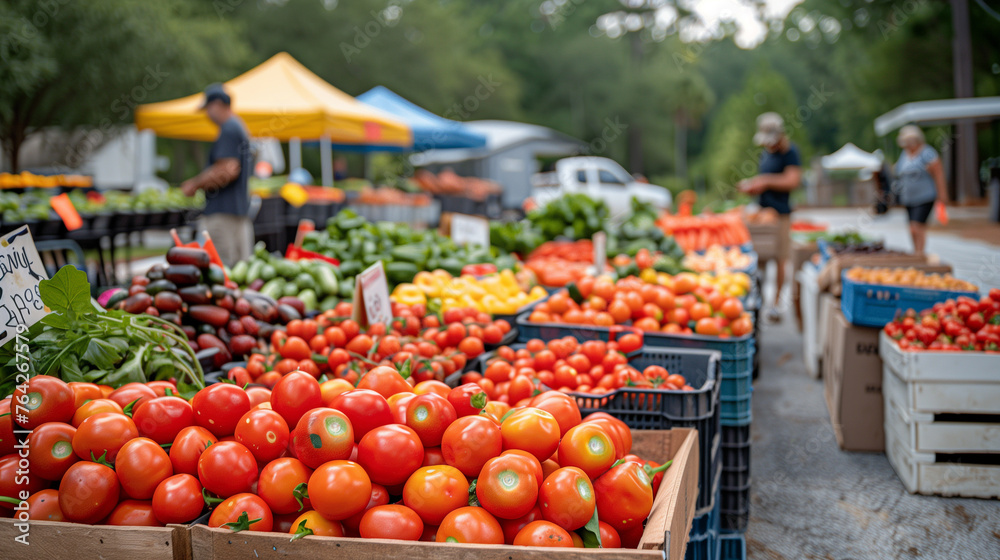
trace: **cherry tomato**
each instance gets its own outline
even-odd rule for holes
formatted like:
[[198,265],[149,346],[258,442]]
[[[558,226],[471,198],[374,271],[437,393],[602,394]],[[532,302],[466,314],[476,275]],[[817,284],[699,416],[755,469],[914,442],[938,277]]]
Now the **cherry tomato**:
[[366,389],[354,389],[338,395],[331,404],[331,408],[339,410],[347,416],[353,429],[355,443],[360,442],[364,435],[375,428],[393,423],[392,413],[386,399],[374,391]]
[[490,459],[485,463],[477,480],[476,493],[481,506],[496,517],[502,519],[515,519],[526,515],[535,505],[538,500],[539,489],[536,477],[536,466],[525,457],[515,454],[510,454]]
[[59,506],[67,520],[78,523],[94,524],[108,516],[118,503],[119,495],[119,481],[114,471],[108,466],[88,461],[80,461],[71,466],[63,477],[59,487]]
[[410,477],[404,485],[402,497],[404,504],[416,511],[424,522],[433,525],[439,525],[449,513],[468,504],[468,479],[457,468],[447,465],[420,467]]
[[247,412],[236,426],[234,435],[237,441],[246,446],[260,464],[265,464],[281,456],[287,450],[290,435],[288,427],[281,415],[272,410],[258,409]]
[[86,418],[104,412],[114,412],[119,414],[123,414],[123,409],[115,402],[109,399],[102,398],[89,401],[78,408],[74,414],[71,422],[74,427],[78,427]]
[[217,383],[197,392],[191,402],[194,413],[195,422],[200,426],[205,428],[218,437],[232,435],[239,421],[251,408],[249,397],[243,389],[234,385],[226,383]]
[[54,481],[62,478],[66,471],[71,465],[79,460],[72,447],[72,441],[77,429],[68,424],[57,422],[48,422],[36,427],[28,437],[28,458],[31,475]]
[[310,504],[306,489],[313,470],[298,459],[287,457],[283,457],[270,462],[261,470],[256,493],[268,504],[273,513],[282,514],[299,513],[310,508]]
[[616,451],[613,441],[601,427],[591,423],[583,423],[569,430],[559,445],[559,464],[563,466],[572,466],[580,468],[589,478],[595,479],[609,469],[616,460]]
[[171,443],[183,428],[194,425],[194,412],[192,406],[184,399],[174,396],[165,396],[153,399],[134,412],[132,417],[140,436],[147,437],[161,445]]
[[560,425],[551,413],[533,406],[512,412],[500,425],[504,449],[519,449],[529,452],[540,461],[550,458],[559,446],[560,432]]
[[368,510],[362,518],[359,527],[360,535],[364,538],[380,538],[416,541],[421,538],[424,528],[424,524],[419,515],[412,509],[403,505],[393,504],[391,505],[379,505]]
[[190,522],[200,516],[205,507],[202,491],[203,487],[197,478],[189,474],[176,474],[165,479],[156,487],[152,499],[153,513],[159,521],[165,524],[177,523],[181,524]]
[[341,522],[328,520],[315,511],[311,510],[303,513],[294,519],[288,532],[289,534],[307,536],[313,535],[318,536],[341,537],[345,536],[344,528]]
[[138,500],[146,500],[151,499],[158,484],[173,475],[172,465],[168,455],[157,443],[150,439],[140,437],[128,441],[119,451],[115,465],[115,469],[124,491],[128,497]]
[[151,502],[130,499],[120,501],[103,523],[113,526],[131,526],[160,527],[165,525],[155,516]]
[[88,418],[81,423],[73,437],[73,450],[82,459],[88,461],[95,461],[104,455],[107,461],[113,463],[121,447],[130,440],[138,436],[138,432],[132,419],[123,414],[113,413],[100,413]]
[[175,474],[184,473],[194,475],[198,475],[198,462],[202,454],[209,446],[220,441],[213,434],[204,428],[197,426],[190,426],[181,430],[175,438],[169,450],[169,455]]
[[244,445],[234,441],[221,441],[211,445],[203,452],[198,460],[198,477],[205,489],[221,497],[227,497],[250,491],[252,486],[258,479],[257,463],[252,453]]
[[114,401],[125,410],[131,403],[133,413],[139,410],[142,405],[158,396],[152,388],[145,384],[136,382],[132,382],[122,386],[110,393],[107,398]]
[[405,483],[411,474],[422,465],[424,451],[420,438],[414,430],[406,426],[394,424],[374,428],[363,437],[358,445],[358,462],[370,476],[372,482],[388,486],[393,486]]
[[434,447],[440,445],[444,433],[448,426],[457,419],[457,414],[453,406],[446,398],[434,393],[418,395],[408,403],[406,412],[405,423],[416,432],[425,447]]
[[38,375],[28,379],[27,383],[18,385],[12,396],[12,412],[15,421],[25,429],[30,430],[47,422],[60,422],[69,423],[75,410],[75,395],[72,389],[63,381],[56,377],[45,375]]
[[503,531],[498,521],[488,512],[484,508],[465,506],[457,509],[449,513],[439,525],[436,536],[436,542],[450,542],[484,544],[504,544],[504,538]]
[[[208,527],[218,527],[227,526],[235,530],[244,530],[270,532],[273,527],[273,514],[265,503],[260,497],[250,493],[240,493],[230,497],[218,504],[210,517]],[[240,523],[240,518],[245,512],[246,518],[245,523]]]
[[[19,500],[46,488],[49,483],[40,477],[24,475],[24,470],[30,468],[28,461],[17,454],[10,454],[0,458],[0,495]],[[15,505],[0,500],[0,513],[13,512]]]
[[500,454],[502,450],[502,440],[500,428],[490,420],[481,416],[464,416],[454,422],[446,429],[442,439],[441,449],[447,463],[457,468],[468,477],[477,477],[487,460]]
[[338,460],[325,463],[315,470],[308,481],[308,491],[313,508],[327,519],[336,520],[345,519],[365,509],[371,497],[371,480],[363,468],[356,463],[349,461]]
[[413,392],[418,395],[433,393],[446,399],[451,391],[453,389],[441,381],[433,380],[427,380],[416,384],[413,388]]
[[389,504],[390,497],[386,488],[380,484],[372,483],[372,489],[371,496],[365,509],[343,520],[344,527],[348,528],[355,532],[359,530],[360,523],[365,513],[372,508],[377,506]]
[[561,547],[570,548],[574,546],[572,537],[567,531],[558,525],[548,521],[540,520],[529,523],[523,528],[522,528],[513,541],[513,545],[518,546]]
[[454,408],[458,417],[464,417],[479,414],[479,412],[486,404],[489,400],[482,387],[474,383],[467,383],[453,389],[449,394],[447,398]]
[[28,517],[30,520],[53,521],[65,521],[65,517],[60,509],[58,501],[58,491],[54,489],[45,489],[34,493],[27,499],[28,509]]
[[543,483],[539,497],[539,503],[544,519],[551,521],[568,531],[572,531],[584,526],[593,516],[596,505],[595,493],[591,481],[581,469],[574,467],[562,467],[547,477]]
[[291,434],[291,445],[296,457],[311,468],[317,468],[324,463],[333,460],[346,460],[351,456],[354,446],[354,432],[351,422],[343,412],[328,408],[314,408],[301,417]]

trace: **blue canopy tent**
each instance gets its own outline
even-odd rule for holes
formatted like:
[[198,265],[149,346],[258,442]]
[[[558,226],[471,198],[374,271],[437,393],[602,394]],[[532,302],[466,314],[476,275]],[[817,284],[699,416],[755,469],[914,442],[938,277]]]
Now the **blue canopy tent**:
[[[432,149],[477,148],[484,147],[487,140],[485,136],[472,131],[463,123],[441,117],[416,105],[383,86],[377,86],[355,98],[360,101],[390,114],[411,127],[413,138],[412,151],[419,152]],[[404,151],[397,148],[388,149],[377,146],[368,146],[368,151]],[[340,149],[359,148],[356,146],[346,146]]]

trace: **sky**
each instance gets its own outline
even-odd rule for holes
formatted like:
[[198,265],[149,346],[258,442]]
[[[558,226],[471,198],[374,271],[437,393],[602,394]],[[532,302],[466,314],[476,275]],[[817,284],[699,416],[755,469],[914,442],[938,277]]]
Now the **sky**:
[[[736,22],[738,29],[734,37],[736,44],[745,48],[749,48],[759,43],[764,39],[767,30],[765,24],[759,20],[756,10],[750,3],[743,0],[690,0],[690,8],[704,20],[706,29],[698,30],[707,38],[717,29],[720,22],[728,19]],[[783,19],[801,0],[766,0],[765,14],[768,19]]]

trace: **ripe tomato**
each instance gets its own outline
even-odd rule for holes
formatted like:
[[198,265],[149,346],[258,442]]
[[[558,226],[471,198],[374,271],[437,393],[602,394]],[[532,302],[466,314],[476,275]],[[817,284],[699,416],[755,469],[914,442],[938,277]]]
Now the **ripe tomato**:
[[533,397],[529,405],[548,412],[555,418],[559,425],[561,438],[572,427],[578,425],[581,421],[581,414],[575,399],[563,393],[555,391],[547,391]]
[[412,509],[404,505],[393,504],[375,506],[367,511],[363,516],[359,525],[359,531],[362,538],[378,538],[416,541],[421,538],[424,528],[424,524],[419,515]]
[[423,446],[419,437],[413,429],[402,425],[392,424],[375,428],[363,437],[358,446],[358,462],[370,476],[371,481],[389,487],[405,483],[410,475],[421,466],[423,459]]
[[476,493],[481,506],[496,517],[504,519],[516,519],[525,515],[536,505],[539,490],[536,474],[541,467],[531,463],[528,458],[515,454],[510,454],[492,458],[485,463],[477,480]]
[[351,455],[354,447],[355,436],[351,421],[342,411],[327,408],[314,408],[301,417],[291,434],[291,447],[296,457],[311,468],[317,468],[327,461],[348,459]]
[[62,478],[66,471],[71,465],[79,460],[72,447],[72,441],[77,429],[67,424],[59,422],[48,422],[36,427],[28,437],[28,459],[31,475],[54,481]]
[[73,389],[59,378],[46,375],[39,375],[29,378],[27,384],[19,384],[13,394],[12,408],[13,416],[24,429],[30,430],[47,422],[60,422],[69,423],[75,410],[75,395]]
[[369,510],[374,507],[388,504],[390,499],[389,493],[385,487],[373,482],[372,487],[371,496],[367,505],[364,510],[352,516],[347,518],[342,521],[343,525],[353,531],[357,532],[364,514]]
[[221,441],[211,445],[203,452],[198,460],[198,477],[205,489],[221,497],[227,497],[250,491],[252,486],[258,479],[257,463],[252,453],[244,445],[234,441]]
[[314,535],[318,536],[341,537],[345,537],[344,528],[341,522],[327,520],[314,510],[310,510],[303,513],[294,519],[288,532],[289,534],[305,536]]
[[609,469],[616,459],[616,451],[613,441],[601,427],[592,423],[583,423],[569,430],[563,438],[559,446],[559,464],[565,467],[570,466],[579,467],[590,479],[595,479]]
[[436,542],[450,542],[484,544],[504,544],[504,538],[503,531],[498,521],[488,512],[484,508],[467,506],[456,509],[448,514],[441,522],[437,531]]
[[748,316],[743,316],[731,322],[729,326],[732,333],[735,337],[740,337],[751,333],[753,329],[752,322]]
[[88,461],[81,461],[71,466],[63,477],[59,487],[59,506],[67,520],[78,523],[95,524],[110,514],[119,501],[119,481],[114,471],[108,466]]
[[[480,386],[474,383],[467,383],[454,389],[449,393],[447,398],[454,408],[459,418],[478,414],[488,401],[488,397]],[[481,398],[478,394],[482,394]]]
[[189,474],[175,474],[160,482],[155,489],[152,500],[153,513],[159,521],[165,524],[178,523],[182,524],[190,522],[200,516],[205,507],[205,503],[202,493],[203,487],[197,478]]
[[453,406],[446,398],[434,393],[430,393],[417,396],[408,402],[406,410],[405,423],[416,432],[425,448],[439,446],[444,433],[448,426],[457,419],[457,414]]
[[559,445],[560,433],[560,425],[552,414],[539,408],[529,407],[511,413],[502,423],[500,427],[504,449],[518,449],[526,451],[533,455],[540,461],[547,459],[555,452]]
[[446,465],[420,467],[416,470],[405,483],[402,496],[404,504],[418,513],[426,524],[439,525],[449,513],[468,504],[468,479],[456,468]]
[[622,541],[618,532],[607,523],[599,520],[599,528],[601,544],[601,548],[609,549],[622,547]]
[[181,430],[175,438],[169,450],[169,455],[175,474],[183,473],[197,475],[198,469],[198,462],[202,454],[209,446],[219,441],[212,433],[205,429],[197,426],[190,426]]
[[372,369],[362,376],[357,385],[358,389],[369,389],[378,393],[387,399],[394,394],[406,392],[412,392],[412,388],[393,366],[379,366]]
[[642,347],[644,341],[640,333],[630,333],[619,337],[618,342],[619,350],[627,354],[637,351]]
[[184,399],[174,396],[164,396],[150,400],[143,406],[134,412],[132,417],[140,436],[149,438],[161,445],[171,443],[183,428],[194,425],[194,412],[192,406]]
[[151,502],[129,499],[121,501],[112,511],[103,523],[113,526],[135,526],[160,527],[164,525],[155,516]]
[[217,383],[198,391],[191,401],[196,424],[205,428],[218,437],[232,435],[240,419],[251,407],[249,398],[243,389],[234,385],[226,383]]
[[58,500],[58,491],[54,489],[44,489],[30,495],[27,500],[28,510],[28,517],[30,520],[53,521],[65,521],[65,517],[59,507]]
[[389,404],[391,413],[393,417],[393,423],[398,424],[406,424],[406,410],[410,401],[417,397],[416,393],[397,393],[387,398],[387,403]]
[[413,393],[420,395],[431,393],[436,394],[441,397],[447,399],[448,394],[451,392],[451,387],[441,381],[433,380],[428,380],[416,384],[413,388]]
[[[273,527],[273,514],[265,503],[259,496],[249,493],[240,493],[229,497],[217,505],[209,519],[208,527],[221,527],[226,526],[231,528],[235,531],[243,530],[269,532]],[[241,524],[240,519],[245,513],[246,519]]]
[[14,436],[13,412],[11,409],[12,397],[10,396],[0,400],[0,458],[16,451],[15,446],[17,442]]
[[554,523],[542,520],[537,520],[529,523],[522,528],[516,536],[513,542],[514,546],[531,546],[572,548],[574,546],[572,537],[565,529]]
[[321,392],[322,406],[329,407],[331,404],[334,398],[344,392],[354,389],[354,387],[351,383],[344,379],[339,378],[337,379],[332,379],[322,383],[320,386]]
[[354,389],[338,395],[331,404],[331,408],[339,410],[347,416],[353,428],[355,443],[359,442],[368,432],[377,427],[393,423],[392,413],[386,399],[376,392],[368,389]]
[[593,424],[601,427],[610,438],[614,447],[614,453],[616,460],[625,456],[627,451],[618,428],[610,418],[599,417],[589,418],[582,422],[586,424]]
[[[632,443],[632,437],[630,428],[621,420],[603,411],[600,411],[589,414],[582,422],[592,422],[596,420],[598,424],[605,428],[605,430],[610,436],[612,431],[617,431],[619,437],[622,443],[622,453],[616,457],[620,458],[627,454],[631,451]],[[615,436],[612,436],[613,441]]]
[[84,382],[69,382],[68,386],[73,390],[75,399],[74,404],[74,409],[78,408],[87,401],[103,398],[103,393],[100,388],[96,384]]
[[295,426],[299,420],[307,411],[323,405],[322,394],[318,380],[306,372],[294,371],[284,376],[273,388],[270,400],[273,410],[284,418],[288,426]]
[[502,450],[502,438],[500,428],[487,418],[480,416],[466,416],[460,418],[451,424],[445,431],[441,443],[442,452],[447,463],[457,468],[468,477],[477,477],[487,460],[500,454]]
[[424,459],[422,463],[423,467],[438,465],[447,465],[442,454],[440,447],[426,447],[424,450]]
[[[24,472],[27,462],[21,466],[19,461],[27,461],[16,454],[10,454],[0,458],[0,495],[19,500],[23,494],[29,496],[47,487],[49,483],[40,477],[30,476],[24,476]],[[15,505],[0,500],[0,514],[14,511]]]
[[113,413],[100,413],[88,418],[81,423],[73,437],[73,450],[81,459],[91,461],[97,460],[106,453],[105,459],[109,462],[114,462],[121,447],[128,441],[138,436],[138,432],[132,419],[123,414]]
[[365,509],[371,497],[371,480],[363,468],[355,462],[338,460],[324,463],[309,477],[308,490],[312,507],[325,518],[333,520],[343,520]]
[[626,531],[641,526],[651,511],[653,500],[653,495],[650,478],[640,462],[626,461],[610,469],[594,481],[594,488],[599,519],[620,531]]
[[502,519],[498,519],[503,531],[506,544],[512,544],[515,538],[522,528],[533,521],[542,520],[541,509],[536,505],[525,515],[519,518],[511,520]]
[[717,318],[709,317],[703,317],[705,318],[698,319],[695,327],[695,331],[697,334],[711,336],[718,336],[721,332],[721,326]]
[[543,482],[539,497],[539,504],[544,518],[555,523],[568,531],[573,531],[582,527],[592,518],[596,505],[595,493],[591,481],[583,471],[575,467],[562,467],[551,474]]
[[289,441],[289,429],[283,417],[273,410],[258,409],[247,412],[236,426],[234,435],[236,440],[248,448],[260,464],[265,464],[279,457],[286,451]]
[[115,470],[122,485],[123,490],[128,497],[138,500],[147,500],[151,498],[160,482],[173,475],[172,464],[166,451],[151,439],[139,437],[131,440],[121,447],[115,463]]
[[107,398],[114,401],[124,409],[131,403],[133,413],[147,402],[157,397],[157,395],[154,389],[143,383],[133,382],[122,386],[110,393]]
[[282,358],[295,360],[297,362],[311,357],[311,350],[307,342],[303,338],[296,336],[289,336],[277,349]]
[[285,514],[296,513],[310,509],[310,504],[306,489],[313,470],[297,458],[283,457],[270,462],[261,470],[257,488],[257,493],[275,514]]

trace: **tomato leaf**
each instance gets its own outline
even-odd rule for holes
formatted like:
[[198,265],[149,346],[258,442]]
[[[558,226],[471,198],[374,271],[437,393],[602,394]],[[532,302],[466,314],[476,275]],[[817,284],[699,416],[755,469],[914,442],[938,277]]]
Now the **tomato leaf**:
[[598,514],[596,507],[594,513],[594,514],[584,527],[578,530],[579,533],[583,541],[585,548],[602,548],[600,533]]
[[95,457],[95,456],[92,450],[90,454],[92,462],[97,463],[104,465],[113,469],[115,465],[107,459],[107,450],[105,450],[100,457]]
[[473,479],[469,487],[468,494],[469,496],[468,501],[468,505],[474,507],[481,507],[478,498],[476,491],[478,479]]
[[412,358],[408,358],[399,368],[399,373],[403,378],[404,380],[410,378],[412,371]]
[[296,530],[289,542],[292,542],[303,537],[312,535],[314,534],[313,530],[306,526],[308,520],[302,520],[296,528]]
[[141,398],[141,397],[134,400],[127,404],[125,408],[123,409],[123,413],[130,418],[132,418],[134,413],[134,409],[136,404]]

